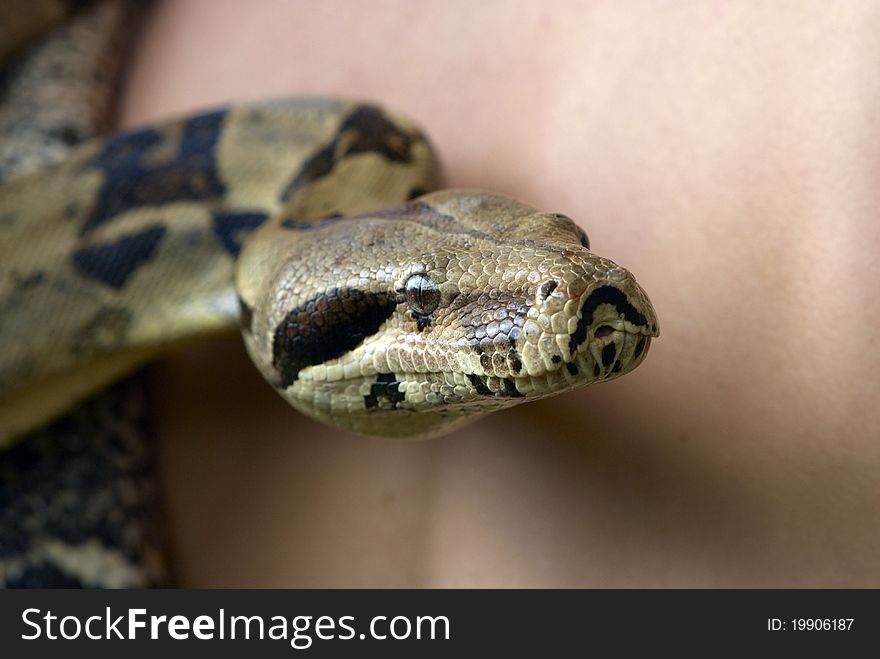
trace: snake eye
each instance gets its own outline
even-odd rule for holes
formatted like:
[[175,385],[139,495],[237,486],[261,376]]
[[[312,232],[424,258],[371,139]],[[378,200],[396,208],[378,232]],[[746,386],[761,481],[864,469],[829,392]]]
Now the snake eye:
[[423,316],[427,316],[434,312],[440,303],[441,295],[439,288],[426,274],[413,274],[406,281],[404,291],[407,303],[412,310],[417,314]]

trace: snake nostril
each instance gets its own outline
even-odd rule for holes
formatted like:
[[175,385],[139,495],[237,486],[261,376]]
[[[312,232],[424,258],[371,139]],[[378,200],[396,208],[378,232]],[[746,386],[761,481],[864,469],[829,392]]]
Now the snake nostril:
[[602,338],[608,336],[614,332],[614,328],[608,325],[601,325],[595,330],[594,334],[595,338]]

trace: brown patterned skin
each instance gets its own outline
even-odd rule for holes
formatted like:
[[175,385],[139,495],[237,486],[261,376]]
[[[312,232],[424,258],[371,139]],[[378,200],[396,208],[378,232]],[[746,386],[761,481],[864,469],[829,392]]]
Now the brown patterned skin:
[[[10,62],[0,92],[0,181],[63,159],[78,142],[112,131],[118,83],[131,41],[131,31],[144,7],[130,0],[126,2],[100,2],[77,15],[75,19],[52,32],[51,37]],[[25,15],[39,8],[60,10],[63,2],[35,2],[12,0],[10,7],[20,5],[12,10]],[[0,35],[4,34],[7,26],[0,16]]]
[[629,272],[589,251],[585,234],[567,217],[544,213],[499,195],[472,191],[446,190],[423,196],[399,209],[316,223],[298,223],[282,213],[278,230],[266,226],[247,246],[238,265],[237,285],[250,320],[243,329],[248,351],[268,381],[293,405],[312,416],[363,433],[390,436],[437,435],[481,414],[624,374],[641,362],[658,327],[650,303]]
[[[374,107],[333,100],[291,100],[221,110],[82,145],[61,164],[16,179],[0,187],[0,257],[5,275],[0,283],[0,335],[9,348],[0,357],[0,431],[5,442],[61,412],[86,395],[177,343],[238,325],[241,306],[247,350],[269,381],[296,407],[323,420],[364,433],[391,436],[437,434],[479,414],[625,373],[641,361],[658,329],[649,301],[628,272],[590,252],[584,234],[567,218],[540,212],[503,197],[480,192],[447,191],[430,194],[396,210],[377,212],[439,185],[439,168],[427,141],[411,123]],[[434,308],[420,314],[406,282],[417,275]],[[232,286],[234,264],[244,242],[248,246],[238,261],[237,296]]]
[[[9,588],[36,587],[138,587],[167,584],[163,527],[154,468],[156,444],[145,399],[143,377],[133,377],[110,387],[46,427],[22,437],[22,441],[0,453],[0,586]],[[69,22],[53,30],[48,39],[27,49],[7,64],[0,86],[0,183],[64,159],[79,141],[110,131],[117,86],[131,34],[144,3],[104,1],[82,6]],[[42,279],[22,280],[23,296]],[[19,10],[37,9],[42,3],[25,3]],[[0,19],[4,30],[10,26]]]
[[[346,102],[298,100],[217,111],[112,138],[84,143],[60,164],[11,180],[0,188],[0,255],[5,275],[0,282],[0,335],[9,348],[0,355],[0,437],[7,441],[63,411],[78,400],[183,339],[238,327],[238,306],[232,286],[234,261],[243,239],[269,214],[277,211],[283,201],[305,213],[312,193],[344,166],[329,173],[306,167],[341,135],[353,136],[359,129],[342,128],[346,120],[363,119],[366,132],[378,128],[368,123],[379,112]],[[362,195],[341,195],[322,213],[359,212],[404,200],[412,189],[432,187],[436,166],[424,141],[417,141],[405,155],[407,160],[374,167],[374,154],[348,154],[344,144],[324,163],[365,162]],[[393,184],[374,185],[369,179],[372,173],[392,178]]]

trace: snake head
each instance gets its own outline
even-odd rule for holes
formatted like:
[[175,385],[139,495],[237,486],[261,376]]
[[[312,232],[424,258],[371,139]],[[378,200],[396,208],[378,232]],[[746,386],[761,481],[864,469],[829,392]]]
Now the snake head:
[[314,417],[364,434],[398,437],[437,435],[488,412],[624,375],[642,362],[659,327],[649,299],[628,271],[591,251],[585,233],[566,216],[542,212],[499,195],[470,191],[448,190],[425,195],[397,209],[313,222],[282,221],[270,224],[256,235],[240,258],[237,283],[242,304],[243,332],[248,351],[268,381],[294,406]]

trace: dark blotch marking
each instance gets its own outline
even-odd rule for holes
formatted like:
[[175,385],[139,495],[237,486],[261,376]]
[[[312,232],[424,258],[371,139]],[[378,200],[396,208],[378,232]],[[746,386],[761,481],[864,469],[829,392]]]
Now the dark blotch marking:
[[353,153],[372,152],[380,153],[389,160],[395,162],[411,162],[412,157],[410,151],[414,140],[412,136],[399,130],[397,126],[387,119],[379,108],[371,105],[362,105],[353,111],[341,126],[341,134],[352,130],[355,134],[349,143],[346,155]]
[[81,230],[81,234],[85,234],[132,207],[153,206],[181,200],[207,200],[221,197],[225,192],[225,187],[218,174],[215,153],[226,112],[219,111],[188,118],[182,124],[182,134],[174,157],[150,159],[156,148],[167,147],[168,137],[156,129],[143,129],[108,139],[102,150],[88,165],[102,171],[104,178],[96,203]]
[[63,572],[57,565],[49,563],[43,563],[36,565],[29,565],[20,573],[3,582],[4,588],[25,588],[29,589],[38,588],[64,588],[77,589],[86,588],[85,584],[76,577]]
[[491,370],[491,358],[489,354],[485,352],[483,352],[481,347],[477,344],[478,348],[477,348],[480,353],[480,363],[482,368],[487,371]]
[[625,294],[619,289],[613,286],[605,285],[592,292],[584,303],[581,311],[581,315],[576,328],[570,337],[569,349],[572,353],[586,340],[589,327],[592,325],[594,312],[601,304],[612,304],[618,312],[622,313],[627,321],[639,326],[647,326],[647,318],[635,308],[628,300]]
[[[74,548],[92,542],[132,565],[143,565],[161,545],[157,489],[155,485],[156,451],[148,410],[131,403],[142,395],[142,383],[129,380],[115,385],[53,423],[49,428],[29,435],[26,439],[4,450],[0,470],[0,560],[19,563],[20,569],[5,571],[0,580],[5,587],[96,587],[102,575],[74,568],[75,574],[68,574],[63,561],[56,561],[44,551],[47,540],[58,540]],[[132,587],[132,579],[125,576],[124,583]]]
[[551,295],[554,290],[558,287],[559,283],[555,280],[548,280],[541,285],[540,290],[543,299],[545,299]]
[[562,360],[561,356],[559,355],[554,354],[551,358],[551,362],[554,364],[559,364]]
[[606,368],[612,364],[616,356],[616,348],[615,344],[611,343],[604,347],[601,354],[602,364]]
[[516,398],[519,397],[524,397],[524,394],[523,394],[517,390],[515,383],[512,379],[504,379],[503,382],[504,387],[504,391],[507,396]]
[[357,289],[337,288],[316,296],[288,312],[275,329],[273,343],[273,365],[280,376],[280,386],[287,387],[295,382],[301,369],[338,357],[355,348],[366,338],[374,334],[395,311],[399,300],[395,293],[368,293]]
[[619,372],[622,368],[622,364],[620,360],[617,360],[614,365],[613,369],[612,370],[613,373]]
[[474,374],[468,374],[467,376],[472,385],[474,386],[478,394],[485,396],[494,396],[494,394],[487,386],[483,378],[478,375]]
[[571,362],[566,363],[566,367],[570,375],[575,376],[579,375],[578,374],[578,370],[577,365]]
[[[330,173],[339,159],[354,154],[368,152],[375,152],[394,162],[412,162],[411,148],[415,140],[414,136],[404,132],[387,119],[379,108],[371,105],[363,105],[356,108],[343,122],[335,139],[320,150],[303,164],[300,170],[282,192],[281,201],[287,201],[302,187]],[[340,144],[345,146],[344,152],[339,150]]]
[[593,372],[593,376],[598,378],[601,372],[600,368],[598,364],[594,364]]
[[367,409],[375,408],[379,406],[380,401],[387,401],[393,409],[399,408],[399,403],[405,400],[405,394],[399,390],[400,381],[396,379],[393,373],[383,373],[377,375],[376,383],[372,384],[370,394],[364,396],[364,404]]
[[240,297],[238,298],[240,310],[240,324],[242,331],[251,332],[253,317],[253,309]]
[[411,200],[426,194],[429,192],[428,190],[420,187],[414,187],[408,192],[407,199]]
[[72,254],[73,266],[82,274],[114,288],[121,289],[139,266],[151,258],[166,232],[165,227],[157,226],[135,234],[126,235],[110,243],[86,247],[77,250]]
[[639,357],[642,353],[646,344],[646,340],[643,336],[638,342],[635,349],[634,354],[634,359]]
[[522,363],[520,359],[514,350],[510,350],[508,361],[510,365],[511,371],[515,374],[519,374],[522,369]]
[[87,137],[78,127],[71,125],[59,125],[51,129],[48,133],[49,138],[59,141],[68,146],[72,146],[83,140]]
[[223,246],[232,256],[237,257],[241,250],[244,240],[257,228],[263,224],[267,217],[266,213],[226,213],[218,212],[213,214],[213,232]]

